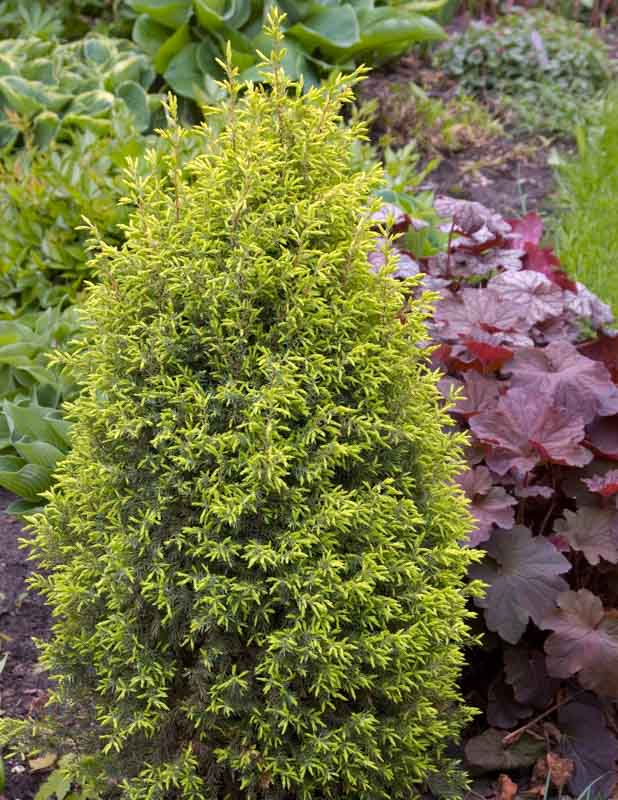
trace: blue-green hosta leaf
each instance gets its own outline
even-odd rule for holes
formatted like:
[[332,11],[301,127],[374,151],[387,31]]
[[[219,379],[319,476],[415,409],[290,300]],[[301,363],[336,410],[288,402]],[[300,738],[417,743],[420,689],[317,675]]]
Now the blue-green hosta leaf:
[[113,54],[108,44],[103,39],[96,37],[85,40],[83,47],[84,56],[89,61],[98,65],[102,65],[108,62]]
[[155,21],[171,29],[175,29],[187,22],[191,14],[191,0],[129,0],[129,5],[137,12],[141,14],[147,14]]
[[12,124],[4,122],[0,122],[0,153],[9,152],[13,147],[19,135],[19,131]]
[[[171,62],[163,77],[175,92],[185,97],[189,97],[201,103],[212,103],[222,98],[222,89],[218,85],[210,70],[216,68],[214,58],[210,59],[210,49],[206,42],[200,44],[192,43],[186,46]],[[207,71],[202,68],[203,63],[211,68]]]
[[70,106],[69,113],[73,115],[96,118],[107,114],[113,106],[115,99],[114,95],[109,92],[101,90],[95,90],[79,94]]
[[327,52],[331,52],[336,49],[348,49],[360,43],[360,29],[356,11],[349,3],[334,7],[325,7],[310,15],[304,20],[292,26],[287,32],[288,36],[292,36],[302,43],[310,51],[319,48]]
[[34,126],[34,137],[36,145],[41,149],[45,149],[57,135],[61,126],[61,121],[57,114],[52,111],[43,111],[35,117]]
[[251,13],[251,0],[194,0],[195,13],[201,26],[209,31],[220,29],[224,24],[235,30],[242,27],[248,20]]
[[117,88],[117,93],[122,99],[133,116],[138,130],[143,131],[149,127],[150,121],[150,112],[147,95],[142,86],[133,81],[126,81]]
[[105,80],[105,88],[109,90],[113,90],[126,81],[132,80],[142,84],[142,75],[145,66],[144,57],[140,55],[134,54],[126,57],[116,62],[108,74]]
[[7,104],[15,111],[29,117],[44,109],[59,111],[63,109],[72,99],[70,95],[56,92],[41,82],[28,80],[16,75],[5,75],[0,78],[0,92],[4,97]]
[[25,463],[21,458],[9,456],[0,456],[0,486],[9,491],[27,500],[35,502],[39,499],[39,495],[48,489],[51,483],[51,470],[45,468],[38,465]]
[[146,53],[153,58],[157,52],[170,37],[170,29],[154,20],[147,14],[142,14],[135,20],[132,31],[132,37],[134,42]]

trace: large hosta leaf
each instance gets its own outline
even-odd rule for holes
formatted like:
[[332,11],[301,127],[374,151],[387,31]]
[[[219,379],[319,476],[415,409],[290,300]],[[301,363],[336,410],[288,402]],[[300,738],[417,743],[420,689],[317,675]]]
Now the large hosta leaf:
[[603,695],[618,699],[618,611],[605,612],[600,599],[585,588],[578,591],[566,591],[556,598],[556,608],[546,615],[541,625],[554,631],[545,642],[548,669],[551,674],[561,679],[577,675],[582,686]]
[[167,27],[175,30],[188,20],[191,14],[192,8],[192,4],[191,0],[129,0],[129,4],[134,10],[140,14],[147,14],[155,21]]
[[496,408],[473,416],[470,420],[471,429],[480,441],[493,447],[486,457],[487,464],[500,475],[512,470],[524,474],[529,472],[542,461],[581,467],[592,461],[592,454],[580,444],[584,438],[584,427],[583,420],[555,406],[541,392],[516,388],[509,391],[500,399]]
[[569,571],[572,565],[554,546],[549,540],[543,537],[533,537],[529,529],[523,526],[518,526],[509,531],[496,530],[484,548],[488,556],[482,564],[471,567],[471,576],[484,581],[488,584],[487,594],[475,602],[483,608],[488,628],[498,633],[507,643],[516,644],[524,632],[530,618],[539,625],[555,606],[556,597],[569,588],[566,582],[559,576]]
[[319,47],[326,53],[332,52],[334,48],[348,48],[360,41],[360,31],[356,12],[352,6],[348,4],[337,6],[324,6],[309,16],[301,23],[297,23],[290,28],[287,33],[297,39],[310,51]]
[[601,558],[614,564],[618,563],[618,511],[615,507],[599,508],[587,506],[581,506],[576,513],[569,510],[564,510],[564,519],[557,521],[554,526],[555,532],[565,539],[574,550],[583,552],[588,562],[593,565],[598,564]]

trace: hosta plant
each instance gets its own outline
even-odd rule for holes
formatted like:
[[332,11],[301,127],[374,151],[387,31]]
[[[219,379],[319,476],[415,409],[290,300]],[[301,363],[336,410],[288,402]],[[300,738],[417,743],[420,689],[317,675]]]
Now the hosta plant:
[[101,36],[91,36],[72,43],[61,43],[34,38],[26,39],[6,39],[0,42],[0,148],[5,152],[19,144],[25,135],[31,135],[38,146],[46,146],[55,139],[65,139],[76,132],[90,129],[99,135],[112,133],[114,120],[119,115],[129,115],[138,131],[150,128],[152,112],[159,106],[159,96],[147,93],[156,75],[148,57],[128,41]]
[[[271,44],[264,30],[264,20],[269,5],[261,0],[139,0],[127,0],[138,16],[133,27],[133,38],[152,58],[156,68],[176,93],[202,102],[220,93],[215,81],[222,76],[219,62],[227,42],[231,43],[233,61],[245,78],[259,80],[259,52],[269,52]],[[437,41],[445,37],[438,23],[419,12],[441,6],[444,0],[402,4],[371,0],[361,3],[349,3],[342,0],[326,3],[286,0],[279,5],[287,13],[285,71],[291,79],[303,78],[306,87],[316,84],[319,78],[334,70],[349,70],[359,63],[376,64],[394,57],[419,42]]]
[[[423,345],[428,305],[424,298],[414,303],[402,325],[403,288],[387,274],[372,275],[367,261],[376,239],[370,216],[378,173],[352,170],[352,131],[341,126],[340,105],[351,100],[353,78],[340,77],[306,93],[285,78],[278,43],[264,69],[271,87],[238,86],[230,66],[229,102],[210,112],[226,124],[214,147],[183,169],[172,155],[168,174],[134,182],[135,206],[123,248],[103,246],[95,264],[103,280],[88,294],[86,336],[68,361],[84,388],[70,409],[73,449],[61,465],[49,505],[34,521],[34,552],[46,573],[34,581],[55,611],[54,638],[43,648],[43,662],[57,681],[53,696],[70,718],[84,721],[82,747],[101,752],[99,779],[113,798],[352,798],[359,800],[417,797],[425,780],[438,775],[447,797],[461,797],[461,778],[446,750],[471,715],[455,685],[463,660],[461,646],[471,640],[467,624],[465,573],[475,554],[457,544],[471,529],[462,491],[453,480],[463,467],[460,434],[452,434]],[[275,25],[270,33],[279,44],[283,36]]]
[[[393,206],[390,214],[399,247],[397,275],[421,275],[424,287],[441,293],[430,327],[435,365],[447,373],[440,383],[445,396],[460,392],[453,413],[461,429],[471,434],[467,471],[459,477],[477,524],[464,544],[485,554],[483,563],[472,567],[471,575],[487,582],[486,596],[477,600],[487,626],[487,652],[478,674],[472,669],[467,678],[485,698],[485,730],[466,744],[466,755],[475,768],[498,770],[534,763],[537,757],[565,758],[570,764],[566,782],[576,796],[593,781],[600,797],[608,798],[616,779],[618,671],[618,337],[604,327],[613,321],[609,307],[562,271],[554,253],[540,243],[544,227],[535,213],[511,222],[476,203],[437,198],[436,209],[443,217],[442,232],[447,238],[442,253],[415,259],[414,238],[421,222]],[[379,250],[371,257],[377,270],[385,257]],[[533,735],[507,733],[527,725]]]

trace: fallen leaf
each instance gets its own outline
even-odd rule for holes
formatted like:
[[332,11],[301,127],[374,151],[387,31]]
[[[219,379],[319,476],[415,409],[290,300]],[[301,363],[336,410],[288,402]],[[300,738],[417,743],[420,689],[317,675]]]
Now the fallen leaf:
[[572,777],[575,771],[575,764],[573,760],[568,758],[563,758],[556,754],[549,752],[546,757],[546,761],[551,775],[552,782],[557,789],[563,790]]
[[500,774],[498,781],[498,791],[496,796],[496,800],[514,800],[517,794],[518,789],[518,785],[514,783],[506,774]]
[[31,771],[42,771],[51,768],[56,762],[58,757],[56,753],[50,752],[36,758],[29,760],[28,764]]

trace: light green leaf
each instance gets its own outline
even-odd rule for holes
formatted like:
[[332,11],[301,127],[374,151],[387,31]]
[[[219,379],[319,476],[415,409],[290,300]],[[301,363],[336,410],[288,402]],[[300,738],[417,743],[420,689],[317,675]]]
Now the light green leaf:
[[194,42],[185,46],[182,51],[175,56],[171,61],[164,75],[165,79],[175,93],[193,99],[197,99],[198,95],[195,88],[200,86],[202,77],[202,73],[197,60],[197,51],[200,46]]
[[137,129],[142,132],[149,127],[150,121],[150,113],[147,95],[143,88],[137,83],[133,81],[128,81],[118,86],[117,93],[123,100],[135,119]]
[[287,34],[294,37],[310,50],[320,47],[326,51],[336,48],[348,48],[360,42],[360,30],[356,13],[353,7],[347,3],[338,7],[326,7],[311,15],[301,23],[297,23],[288,30]]
[[18,467],[19,462],[23,464],[21,459],[8,456],[0,456],[0,486],[13,493],[27,500],[35,501],[39,498],[39,494],[49,488],[51,481],[51,471],[38,465],[28,464]]
[[195,13],[201,26],[207,30],[219,30],[224,24],[233,29],[241,28],[248,21],[251,11],[251,5],[250,0],[194,0]]
[[56,769],[40,787],[35,796],[34,800],[64,800],[71,788],[71,781],[65,775],[63,770]]
[[36,144],[39,148],[43,149],[48,146],[57,135],[61,125],[60,118],[52,111],[43,111],[35,118],[34,125],[34,136]]
[[81,116],[86,116],[94,118],[102,116],[108,113],[113,106],[115,98],[112,93],[101,90],[96,90],[85,92],[77,96],[69,109],[69,113]]
[[445,34],[440,25],[431,19],[422,15],[407,12],[402,9],[386,7],[359,11],[358,16],[361,32],[360,43],[339,52],[338,59],[340,61],[364,52],[375,51],[384,56],[401,51],[417,42],[428,41],[438,41],[445,38]]
[[55,446],[46,442],[40,441],[29,442],[21,441],[17,441],[14,446],[19,455],[26,461],[53,471],[57,463],[65,454]]
[[44,109],[59,111],[71,101],[71,96],[52,91],[49,87],[38,81],[30,81],[16,75],[7,75],[0,78],[0,93],[5,97],[6,101],[11,108],[19,113],[29,117]]
[[191,0],[130,0],[129,5],[136,11],[141,14],[147,14],[155,21],[171,29],[175,29],[187,22],[191,14]]
[[145,52],[150,56],[154,56],[161,47],[170,37],[170,31],[168,27],[156,22],[146,14],[141,14],[135,21],[132,32],[133,41]]
[[28,436],[36,440],[50,443],[63,451],[70,445],[69,432],[70,424],[64,420],[56,419],[48,417],[51,410],[36,406],[20,406],[11,402],[5,401],[3,406],[4,412],[10,428],[19,436]]
[[171,36],[167,39],[157,51],[153,61],[156,71],[161,74],[164,73],[171,60],[191,40],[189,29],[189,25],[185,23]]

